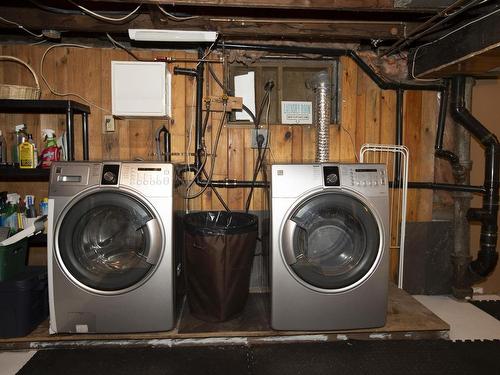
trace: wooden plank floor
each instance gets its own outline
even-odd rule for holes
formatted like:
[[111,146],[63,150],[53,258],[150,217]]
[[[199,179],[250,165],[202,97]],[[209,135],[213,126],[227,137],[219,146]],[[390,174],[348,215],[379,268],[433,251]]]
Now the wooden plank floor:
[[406,292],[390,286],[387,321],[384,327],[370,329],[343,331],[275,331],[270,328],[267,310],[267,294],[251,294],[244,311],[238,318],[222,323],[210,323],[199,320],[190,315],[186,304],[176,328],[166,332],[114,334],[48,334],[48,321],[44,322],[29,335],[21,338],[0,339],[0,349],[6,349],[101,346],[168,346],[226,344],[255,344],[267,342],[300,341],[330,341],[350,339],[437,339],[448,338],[449,326]]

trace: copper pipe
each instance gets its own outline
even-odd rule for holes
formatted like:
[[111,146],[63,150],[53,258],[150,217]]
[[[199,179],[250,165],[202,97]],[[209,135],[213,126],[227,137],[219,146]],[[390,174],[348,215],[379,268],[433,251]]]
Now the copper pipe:
[[158,57],[160,58],[155,58],[154,61],[166,62],[168,63],[179,62],[187,62],[196,63],[200,62],[213,63],[224,63],[224,59],[222,57],[219,59],[191,59],[183,58],[163,57]]

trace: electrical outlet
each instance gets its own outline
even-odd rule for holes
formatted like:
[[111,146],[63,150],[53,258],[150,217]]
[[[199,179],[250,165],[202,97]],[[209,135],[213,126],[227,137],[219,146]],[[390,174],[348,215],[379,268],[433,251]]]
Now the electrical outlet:
[[258,148],[258,137],[263,135],[264,139],[261,148],[267,148],[268,138],[268,129],[257,129],[253,128],[255,129],[251,129],[251,148],[256,149]]
[[104,118],[104,131],[107,132],[114,132],[115,130],[115,126],[114,117],[111,115],[105,115]]

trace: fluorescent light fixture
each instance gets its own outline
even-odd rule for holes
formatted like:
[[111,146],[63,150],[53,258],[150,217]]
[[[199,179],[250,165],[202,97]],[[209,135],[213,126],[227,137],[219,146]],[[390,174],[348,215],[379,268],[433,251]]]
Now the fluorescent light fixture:
[[197,31],[175,30],[153,29],[129,29],[129,37],[131,40],[142,41],[172,42],[215,42],[218,36],[217,32],[211,31]]

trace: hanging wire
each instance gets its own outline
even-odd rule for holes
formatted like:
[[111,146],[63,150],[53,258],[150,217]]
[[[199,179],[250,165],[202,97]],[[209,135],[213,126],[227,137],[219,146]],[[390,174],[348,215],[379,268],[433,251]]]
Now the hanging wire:
[[16,22],[0,17],[0,20],[6,23],[12,24],[17,26],[20,29],[34,37],[39,38],[44,38],[44,35],[42,34],[37,34],[29,30],[22,25]]
[[211,155],[211,161],[210,172],[208,176],[205,184],[200,191],[190,196],[188,191],[185,197],[187,199],[192,199],[196,198],[200,196],[204,193],[211,183],[213,175],[217,153],[218,146],[222,129],[227,115],[226,113],[227,103],[228,102],[224,101],[223,106],[223,113],[217,130],[215,142],[212,149]]
[[350,131],[341,124],[341,129],[348,134],[353,150],[353,153],[355,157],[356,162],[359,162],[359,159],[357,154],[356,151],[355,143],[351,133],[350,132]]
[[[262,144],[257,143],[258,145],[258,154],[255,165],[254,173],[252,179],[252,184],[249,193],[247,197],[245,208],[245,212],[248,212],[253,194],[254,189],[256,180],[259,172],[261,170],[266,151],[266,147],[262,148]],[[263,109],[267,102],[266,110],[267,126],[268,134],[269,132],[269,118],[268,116],[270,108],[271,97],[270,95],[273,85],[268,85],[270,81],[265,86],[266,93],[264,96],[258,113],[256,125],[256,133],[258,138],[258,125],[260,122],[260,118],[263,112]]]
[[113,38],[111,36],[109,33],[106,33],[107,38],[109,39],[114,46],[123,50],[137,61],[147,61],[145,60],[140,58],[136,55],[128,48],[126,47],[122,44],[117,41]]
[[174,21],[180,21],[178,22],[194,19],[199,18],[199,16],[190,16],[182,17],[176,16],[173,14],[169,12],[168,12],[158,4],[157,5],[157,6],[161,13],[162,13]]
[[43,68],[45,59],[47,55],[52,49],[56,48],[65,47],[80,48],[89,49],[93,47],[78,44],[64,43],[62,44],[56,44],[51,46],[46,49],[40,61],[40,75],[43,81],[46,85],[49,90],[53,95],[65,97],[66,96],[74,96],[82,100],[92,106],[102,110],[106,113],[111,113],[111,111],[100,106],[85,98],[79,94],[70,92],[60,92],[53,88],[49,83],[44,74]]
[[114,18],[101,15],[82,6],[78,4],[71,0],[66,0],[81,10],[88,15],[89,15],[97,19],[108,22],[123,22],[127,21],[136,14],[141,7],[142,3],[137,6],[133,11],[126,15],[122,17],[118,18]]

